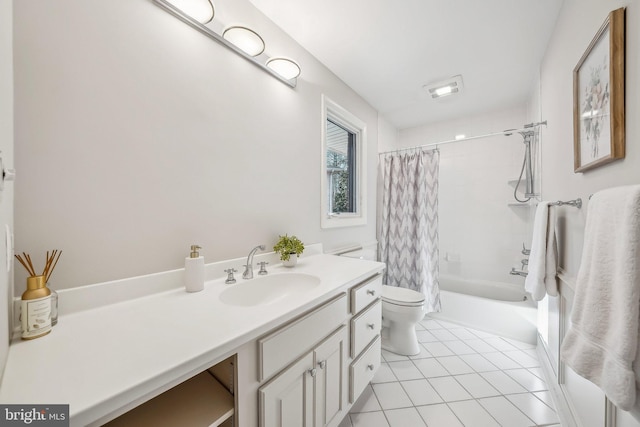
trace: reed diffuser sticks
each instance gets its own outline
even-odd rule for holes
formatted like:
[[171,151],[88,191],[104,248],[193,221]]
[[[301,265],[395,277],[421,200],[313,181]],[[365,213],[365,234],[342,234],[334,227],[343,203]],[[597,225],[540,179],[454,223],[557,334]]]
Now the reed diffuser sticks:
[[[55,268],[62,253],[62,251],[57,249],[50,252],[47,250],[46,257],[45,266],[43,271],[41,275],[45,277],[45,283],[48,283],[49,279]],[[37,276],[30,255],[24,252],[23,251],[22,256],[18,255],[14,255],[18,260],[28,272],[30,276]]]

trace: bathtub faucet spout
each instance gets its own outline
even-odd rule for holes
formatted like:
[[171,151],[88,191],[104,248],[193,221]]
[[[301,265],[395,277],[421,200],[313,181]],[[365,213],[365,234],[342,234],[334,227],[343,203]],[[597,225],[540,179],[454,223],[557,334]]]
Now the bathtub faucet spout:
[[514,269],[516,268],[512,268],[510,272],[510,275],[517,275],[522,277],[526,277],[528,273],[524,271],[519,271]]

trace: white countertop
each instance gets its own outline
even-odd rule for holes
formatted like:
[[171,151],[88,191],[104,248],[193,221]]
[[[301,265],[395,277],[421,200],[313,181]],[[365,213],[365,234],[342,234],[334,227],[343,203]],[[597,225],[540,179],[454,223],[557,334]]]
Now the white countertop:
[[[269,268],[269,274],[307,273],[321,278],[321,284],[305,292],[290,296],[270,305],[247,307],[226,305],[219,300],[219,294],[228,287],[222,278],[206,282],[204,292],[187,293],[179,282],[174,289],[60,316],[58,323],[49,335],[30,341],[14,341],[11,345],[0,390],[0,402],[7,404],[70,404],[71,425],[88,425],[134,402],[139,403],[174,386],[233,353],[235,349],[366,278],[384,269],[385,264],[329,255],[315,255],[301,258],[297,267],[290,269],[277,265]],[[96,288],[96,296],[104,291]],[[61,294],[59,304],[65,304]]]

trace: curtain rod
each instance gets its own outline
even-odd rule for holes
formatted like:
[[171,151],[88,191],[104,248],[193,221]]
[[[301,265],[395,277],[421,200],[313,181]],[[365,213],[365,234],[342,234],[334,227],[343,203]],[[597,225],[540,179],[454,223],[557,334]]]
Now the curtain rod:
[[388,153],[405,151],[410,150],[422,148],[426,148],[439,145],[470,140],[478,139],[495,136],[502,135],[508,136],[512,134],[517,132],[521,132],[532,131],[533,128],[536,128],[542,125],[548,125],[546,120],[542,122],[530,123],[523,126],[525,127],[518,129],[508,129],[503,131],[490,133],[482,135],[476,136],[467,137],[459,139],[448,140],[411,147],[403,148],[381,152],[377,153],[380,155]]

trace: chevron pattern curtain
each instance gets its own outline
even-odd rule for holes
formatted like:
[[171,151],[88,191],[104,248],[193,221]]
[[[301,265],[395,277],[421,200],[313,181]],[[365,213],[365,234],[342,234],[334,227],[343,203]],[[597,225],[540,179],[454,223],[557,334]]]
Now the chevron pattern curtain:
[[387,285],[408,288],[424,293],[426,297],[425,304],[426,312],[439,312],[441,308],[438,278],[439,271],[438,222],[438,186],[439,152],[435,150],[420,150],[415,152],[393,153],[386,154],[379,164],[383,187],[382,192],[381,223],[379,240],[381,261],[387,264],[384,280]]

